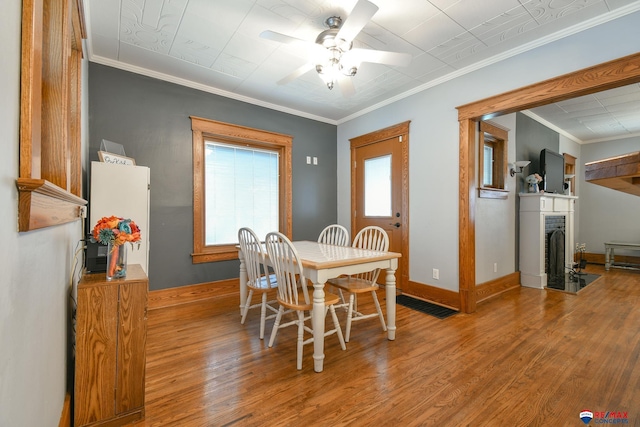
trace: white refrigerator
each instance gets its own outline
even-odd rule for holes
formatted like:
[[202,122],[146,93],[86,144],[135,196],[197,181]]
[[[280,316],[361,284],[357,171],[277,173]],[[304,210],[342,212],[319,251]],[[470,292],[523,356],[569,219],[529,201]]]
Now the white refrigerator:
[[140,264],[148,276],[149,241],[150,183],[150,168],[142,166],[124,165],[99,162],[91,162],[91,170],[89,216],[90,220],[88,233],[92,232],[93,228],[102,217],[115,216],[131,219],[137,224],[141,232],[140,247],[137,243],[133,243],[134,249],[129,245],[127,252],[127,264]]

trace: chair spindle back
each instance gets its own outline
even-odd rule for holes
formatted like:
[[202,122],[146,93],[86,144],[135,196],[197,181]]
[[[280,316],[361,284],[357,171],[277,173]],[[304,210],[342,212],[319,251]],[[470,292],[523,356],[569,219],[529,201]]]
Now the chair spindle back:
[[[389,239],[385,230],[377,226],[368,226],[359,231],[354,239],[352,247],[356,248],[380,251],[387,251],[389,246]],[[357,275],[358,278],[368,281],[372,283],[376,282],[380,273],[380,269],[375,269],[373,271]]]
[[[266,237],[266,243],[267,253],[278,283],[278,295],[279,299],[287,303],[296,305],[301,304],[307,304],[311,303],[308,292],[300,258],[295,248],[289,239],[283,234],[279,232],[269,232]],[[302,288],[302,294],[305,301],[299,301],[299,288]]]

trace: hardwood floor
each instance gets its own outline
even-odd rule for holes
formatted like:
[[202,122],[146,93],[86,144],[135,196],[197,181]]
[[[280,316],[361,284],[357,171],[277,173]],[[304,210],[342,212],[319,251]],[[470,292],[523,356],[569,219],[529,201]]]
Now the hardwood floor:
[[341,351],[336,335],[326,338],[324,373],[313,372],[312,345],[304,346],[303,371],[296,371],[295,328],[281,330],[272,349],[259,339],[259,312],[251,311],[245,325],[241,325],[237,297],[212,300],[149,311],[148,322],[146,389],[146,418],[135,426],[337,426],[341,425],[464,426],[584,426],[579,417],[581,410],[627,412],[628,425],[640,425],[640,272],[621,270],[606,271],[600,266],[589,266],[586,271],[603,276],[575,295],[557,291],[520,288],[479,304],[475,314],[458,314],[443,320],[397,306],[397,340],[389,342],[376,319],[355,323],[346,351]]

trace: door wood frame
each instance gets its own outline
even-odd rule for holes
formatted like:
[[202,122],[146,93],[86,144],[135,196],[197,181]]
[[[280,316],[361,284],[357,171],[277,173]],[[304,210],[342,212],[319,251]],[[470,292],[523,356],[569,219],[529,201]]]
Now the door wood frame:
[[403,256],[399,260],[403,274],[402,277],[396,278],[397,282],[397,288],[401,289],[408,283],[409,253],[409,168],[408,158],[409,134],[410,121],[406,121],[389,127],[350,139],[351,155],[351,223],[353,227],[356,222],[355,205],[356,207],[356,172],[355,167],[356,149],[366,145],[372,144],[392,138],[402,136],[402,157],[401,162],[402,166],[401,215],[400,219],[402,224],[401,237],[401,248]]
[[475,150],[476,123],[487,118],[511,113],[631,84],[640,82],[640,52],[631,55],[580,70],[501,94],[457,107],[459,124],[459,160],[460,170],[459,193],[459,284],[460,310],[466,313],[473,313],[476,309],[475,240],[475,208],[477,193]]

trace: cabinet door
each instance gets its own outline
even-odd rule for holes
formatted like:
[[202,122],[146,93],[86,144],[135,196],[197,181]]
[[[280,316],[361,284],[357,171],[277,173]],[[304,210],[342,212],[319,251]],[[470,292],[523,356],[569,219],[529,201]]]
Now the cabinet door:
[[143,407],[144,403],[145,372],[146,320],[147,282],[120,284],[119,296],[120,304],[118,327],[118,352],[116,400],[116,413],[120,414],[134,409]]
[[114,394],[116,373],[117,309],[118,294],[117,286],[90,286],[78,290],[76,345],[75,400],[75,425],[79,426],[105,419],[112,418],[115,414]]

